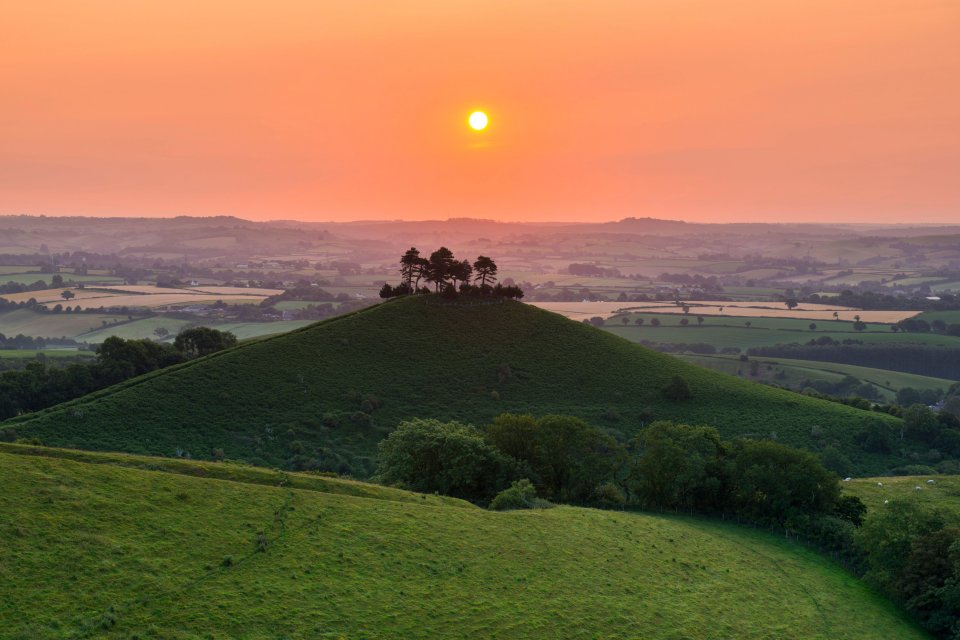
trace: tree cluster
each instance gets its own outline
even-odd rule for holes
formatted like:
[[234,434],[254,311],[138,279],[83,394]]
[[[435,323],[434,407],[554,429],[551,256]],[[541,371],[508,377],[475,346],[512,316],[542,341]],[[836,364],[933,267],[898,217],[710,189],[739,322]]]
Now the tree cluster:
[[146,340],[127,340],[114,336],[109,337],[97,348],[95,361],[91,363],[73,363],[63,367],[50,366],[41,361],[30,362],[24,369],[0,373],[0,420],[52,406],[152,371],[183,362],[191,358],[209,354],[236,344],[236,338],[233,334],[203,327],[183,331],[172,345]]
[[[641,430],[636,437],[625,443],[573,416],[551,415],[538,418],[528,415],[502,414],[482,429],[454,422],[415,420],[405,422],[381,442],[377,480],[425,492],[438,492],[486,505],[515,481],[529,479],[539,498],[562,503],[626,506],[732,516],[758,524],[785,527],[808,535],[813,522],[827,517],[858,525],[863,513],[841,498],[838,477],[824,467],[814,454],[769,441],[748,440],[724,442],[715,429],[658,421]],[[844,527],[831,520],[831,526]]]
[[913,500],[893,500],[868,518],[855,536],[855,543],[866,559],[867,569],[864,579],[914,615],[923,626],[939,638],[954,639],[960,637],[960,524],[955,517],[937,510],[926,509]]
[[[497,265],[490,257],[480,256],[472,263],[468,260],[457,260],[452,252],[447,247],[442,247],[430,254],[429,258],[422,257],[418,249],[412,247],[404,253],[400,260],[401,281],[396,287],[385,283],[380,292],[380,298],[389,298],[418,293],[430,293],[433,285],[432,292],[448,297],[462,295],[517,299],[523,298],[523,291],[517,286],[497,283]],[[425,282],[427,286],[421,287],[421,281]]]

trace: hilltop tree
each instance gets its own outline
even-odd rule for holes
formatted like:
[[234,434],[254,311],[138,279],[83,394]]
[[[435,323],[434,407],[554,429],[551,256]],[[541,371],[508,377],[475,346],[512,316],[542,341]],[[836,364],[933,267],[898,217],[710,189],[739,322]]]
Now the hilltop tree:
[[473,268],[468,260],[465,259],[459,262],[455,261],[452,264],[450,272],[454,287],[456,287],[458,282],[465,284],[469,284],[473,270]]
[[413,292],[423,274],[423,269],[425,260],[421,258],[419,250],[414,247],[410,247],[403,255],[400,259],[402,283],[406,285]]
[[481,289],[487,286],[488,282],[492,283],[496,282],[497,266],[491,258],[484,256],[479,256],[472,266],[475,273],[474,280],[480,280]]
[[[491,296],[498,299],[521,299],[524,292],[509,279],[502,284],[491,285],[497,281],[497,266],[491,258],[482,255],[473,263],[466,259],[457,260],[448,248],[442,247],[430,254],[429,259],[422,258],[418,249],[412,247],[400,257],[401,283],[395,286],[384,283],[379,293],[380,297],[385,299],[426,291],[420,289],[419,282],[421,277],[434,284],[434,292],[449,298],[460,294],[472,296]],[[479,286],[472,286],[472,282],[477,282]]]
[[444,287],[451,278],[451,271],[455,262],[452,251],[445,247],[441,247],[430,255],[428,262],[425,266],[425,271],[426,281],[435,283],[435,290],[438,292]]

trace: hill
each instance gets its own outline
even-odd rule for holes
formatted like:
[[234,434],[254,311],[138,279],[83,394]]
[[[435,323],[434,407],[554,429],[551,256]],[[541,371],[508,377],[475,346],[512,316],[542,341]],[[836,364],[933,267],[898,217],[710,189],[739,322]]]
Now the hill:
[[[37,437],[49,445],[150,454],[240,459],[259,465],[329,469],[361,476],[372,473],[375,444],[407,417],[428,417],[482,424],[502,412],[575,414],[624,438],[652,419],[672,419],[716,426],[724,436],[753,435],[813,449],[833,442],[852,459],[858,474],[879,473],[904,462],[899,459],[867,453],[854,446],[854,435],[869,422],[892,418],[806,397],[703,369],[561,316],[519,303],[461,306],[423,297],[400,299],[149,374],[72,402],[3,423],[25,437]],[[684,377],[693,395],[681,403],[665,399],[660,389],[674,376]]]
[[0,629],[10,639],[123,638],[419,638],[688,638],[919,639],[928,637],[862,583],[823,558],[774,535],[718,522],[567,507],[533,511],[493,513],[452,501],[442,504],[374,486],[363,496],[303,487],[277,486],[200,477],[221,463],[182,462],[176,474],[127,467],[142,463],[127,456],[88,454],[86,463],[61,458],[71,452],[40,451],[8,445],[0,449],[0,530],[5,550],[1,564]]

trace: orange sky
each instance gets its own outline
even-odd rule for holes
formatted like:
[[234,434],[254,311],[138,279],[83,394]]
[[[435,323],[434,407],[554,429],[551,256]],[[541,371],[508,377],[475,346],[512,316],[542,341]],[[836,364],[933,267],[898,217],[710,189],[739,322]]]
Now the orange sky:
[[[0,16],[0,213],[107,215],[234,215],[258,219],[287,218],[326,220],[470,216],[515,220],[603,220],[635,215],[694,220],[960,222],[960,0],[536,0],[41,0],[4,0]],[[468,130],[465,118],[474,107],[489,111],[492,126],[481,135]]]

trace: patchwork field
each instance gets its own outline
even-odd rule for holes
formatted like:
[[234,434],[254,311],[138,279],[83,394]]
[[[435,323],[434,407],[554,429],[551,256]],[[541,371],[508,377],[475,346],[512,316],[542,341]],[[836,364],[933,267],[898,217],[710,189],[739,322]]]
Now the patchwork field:
[[113,314],[56,314],[52,313],[42,314],[26,309],[18,309],[10,312],[0,313],[0,333],[9,336],[24,335],[49,338],[72,337],[102,328],[104,322],[108,323],[123,322],[128,320],[127,315]]
[[61,289],[26,292],[0,296],[12,302],[25,302],[31,299],[48,306],[56,304],[60,304],[87,309],[104,307],[153,308],[208,303],[220,300],[227,303],[240,304],[258,304],[264,299],[281,291],[269,289],[251,289],[239,287],[207,287],[172,289],[149,286],[124,285],[110,288],[69,288],[74,297],[69,300],[63,298]]
[[[685,301],[690,310],[689,315],[694,318],[698,315],[720,317],[764,318],[791,318],[818,321],[845,320],[851,323],[858,314],[863,322],[892,323],[917,315],[919,311],[865,311],[843,306],[816,304],[801,304],[793,309],[787,309],[783,303],[747,301]],[[596,316],[608,318],[623,312],[677,314],[681,308],[673,302],[531,302],[534,306],[563,315],[571,319],[580,320]]]
[[[699,343],[711,344],[718,349],[726,347],[738,347],[744,350],[751,347],[793,343],[803,343],[826,336],[838,341],[853,339],[868,343],[891,344],[919,344],[953,346],[960,346],[960,338],[941,334],[927,333],[894,333],[885,325],[868,325],[867,330],[860,332],[851,331],[851,323],[837,323],[843,329],[833,329],[830,322],[816,321],[817,331],[799,329],[790,327],[796,320],[773,318],[743,319],[751,323],[749,327],[736,318],[726,319],[706,316],[703,325],[699,326],[695,315],[631,314],[629,324],[620,323],[615,318],[606,322],[603,329],[635,342],[648,341],[658,343],[688,344]],[[639,317],[645,318],[641,327],[632,323]],[[655,318],[661,322],[660,326],[653,326],[650,321]],[[686,318],[689,324],[685,327],[679,323]],[[801,324],[809,324],[810,320],[804,320]]]
[[209,478],[221,465],[183,462],[175,474],[129,467],[132,461],[103,458],[81,462],[5,447],[0,450],[0,534],[5,542],[0,622],[5,637],[15,639],[98,637],[187,639],[278,638],[644,638],[651,640],[743,638],[858,640],[866,638],[924,639],[926,635],[868,587],[822,557],[771,534],[706,520],[560,507],[554,509],[498,513],[382,488],[340,490],[337,479],[313,486],[277,473],[269,484],[236,476],[227,481]]

